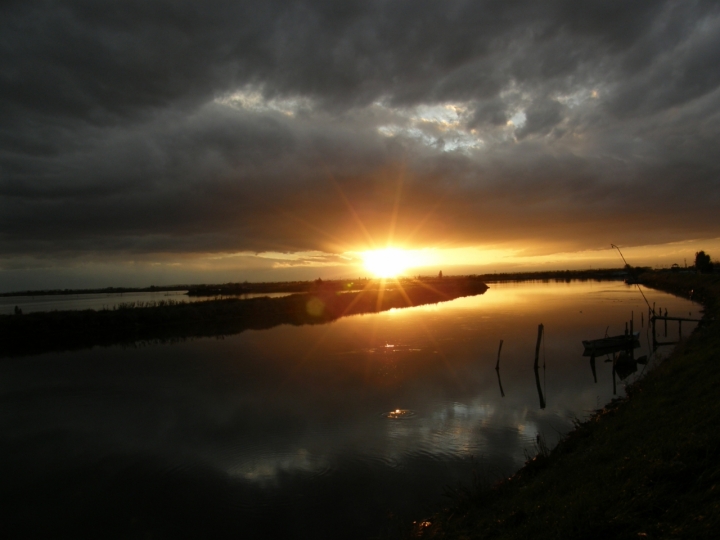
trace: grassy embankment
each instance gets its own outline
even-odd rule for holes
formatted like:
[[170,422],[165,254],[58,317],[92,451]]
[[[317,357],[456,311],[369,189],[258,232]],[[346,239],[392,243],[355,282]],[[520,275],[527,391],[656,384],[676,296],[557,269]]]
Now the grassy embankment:
[[692,538],[715,538],[720,530],[720,316],[720,276],[649,273],[642,276],[647,285],[684,296],[694,289],[693,298],[705,304],[706,319],[690,337],[678,346],[668,359],[628,390],[628,397],[615,401],[586,422],[581,423],[554,450],[541,452],[513,477],[488,488],[473,488],[458,494],[449,505],[413,529],[412,537],[469,539],[474,538],[536,539],[581,538],[585,539]]
[[482,281],[472,278],[446,278],[429,282],[405,283],[402,288],[386,289],[369,289],[364,291],[343,293],[321,288],[312,293],[296,294],[279,298],[262,297],[242,300],[235,298],[190,303],[158,302],[149,307],[138,307],[134,304],[111,310],[56,311],[14,315],[0,315],[0,357],[17,356],[90,347],[99,345],[130,344],[140,341],[173,340],[191,337],[222,336],[241,332],[248,329],[264,329],[283,324],[314,324],[325,323],[347,315],[378,312],[390,309],[447,301],[460,297],[485,293],[487,287]]

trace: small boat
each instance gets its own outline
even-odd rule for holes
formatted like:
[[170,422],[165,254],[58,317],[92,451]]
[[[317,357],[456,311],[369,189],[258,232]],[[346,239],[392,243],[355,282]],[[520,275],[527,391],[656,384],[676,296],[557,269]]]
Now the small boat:
[[582,343],[586,350],[591,350],[611,349],[621,347],[633,346],[634,342],[639,340],[640,331],[636,331],[631,334],[625,334],[592,340],[583,340]]

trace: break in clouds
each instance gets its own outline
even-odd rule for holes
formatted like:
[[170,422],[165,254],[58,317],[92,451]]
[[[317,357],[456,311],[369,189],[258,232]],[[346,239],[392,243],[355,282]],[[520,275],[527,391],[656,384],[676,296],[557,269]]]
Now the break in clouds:
[[720,5],[711,1],[443,1],[417,0],[268,2],[90,1],[4,2],[0,10],[0,255],[5,269],[45,258],[143,256],[181,259],[198,254],[323,252],[330,256],[384,242],[392,230],[395,240],[418,246],[529,245],[539,252],[607,247],[610,242],[638,245],[720,236],[718,165],[720,101]]

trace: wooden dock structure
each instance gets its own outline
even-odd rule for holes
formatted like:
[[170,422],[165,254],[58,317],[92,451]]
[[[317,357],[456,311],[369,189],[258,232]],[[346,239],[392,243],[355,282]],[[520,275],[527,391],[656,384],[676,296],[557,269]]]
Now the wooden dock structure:
[[700,323],[702,319],[686,317],[678,317],[670,316],[666,315],[651,315],[649,319],[652,325],[653,343],[653,347],[668,345],[673,345],[679,342],[658,342],[656,336],[656,321],[664,321],[664,334],[667,338],[667,321],[678,321],[678,326],[679,338],[682,339],[682,322],[693,322]]
[[651,317],[651,322],[653,322],[656,320],[677,321],[701,322],[701,319],[682,317],[660,316],[655,316]]

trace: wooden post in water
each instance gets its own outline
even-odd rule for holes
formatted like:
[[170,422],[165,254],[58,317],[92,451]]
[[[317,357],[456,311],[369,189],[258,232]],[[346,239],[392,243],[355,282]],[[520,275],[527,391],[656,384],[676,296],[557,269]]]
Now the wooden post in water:
[[543,324],[539,324],[538,329],[538,333],[536,347],[535,356],[534,367],[537,371],[538,367],[539,355],[540,345],[542,340],[543,332],[544,327]]
[[500,370],[496,370],[496,374],[498,379],[499,386],[501,394],[501,397],[505,397],[504,391],[502,386],[501,379],[499,371]]
[[616,372],[616,361],[615,354],[613,354],[612,372],[613,384],[613,395],[616,395],[616,376],[615,378]]
[[645,313],[641,312],[641,328],[644,328],[644,314]]
[[541,385],[539,375],[539,371],[536,365],[534,369],[536,383],[539,399],[540,405],[540,409],[546,409],[546,404]]
[[653,316],[651,320],[652,326],[652,334],[653,348],[653,352],[657,349],[656,328],[656,319],[654,315]]
[[679,320],[679,341],[682,340],[682,320]]
[[503,340],[500,340],[498,353],[497,357],[497,361],[495,369],[498,370],[499,370],[499,365],[501,352],[503,344]]

